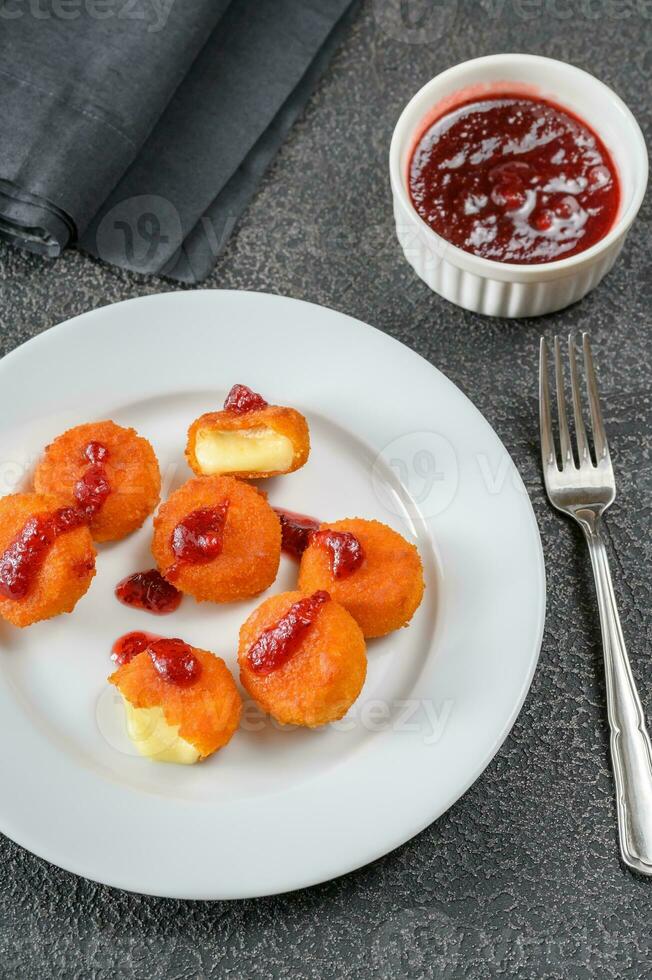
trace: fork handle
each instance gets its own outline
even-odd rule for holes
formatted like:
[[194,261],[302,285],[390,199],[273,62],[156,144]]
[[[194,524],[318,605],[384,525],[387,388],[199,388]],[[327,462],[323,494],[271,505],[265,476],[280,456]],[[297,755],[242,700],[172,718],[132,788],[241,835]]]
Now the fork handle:
[[642,874],[652,875],[652,751],[641,703],[629,662],[617,608],[610,571],[608,557],[601,531],[599,518],[581,521],[588,543],[595,579],[600,615],[604,653],[608,714],[612,763],[615,781],[621,856],[625,864]]

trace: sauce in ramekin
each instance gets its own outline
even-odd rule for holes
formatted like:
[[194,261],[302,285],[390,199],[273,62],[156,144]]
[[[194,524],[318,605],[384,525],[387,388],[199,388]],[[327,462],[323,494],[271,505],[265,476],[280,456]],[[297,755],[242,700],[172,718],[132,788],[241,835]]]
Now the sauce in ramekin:
[[615,164],[601,139],[587,124],[567,110],[547,100],[507,92],[462,102],[433,121],[416,143],[410,162],[408,180],[410,197],[418,214],[438,235],[467,252],[495,261],[523,264],[540,264],[566,258],[590,248],[608,233],[618,215],[621,189]]

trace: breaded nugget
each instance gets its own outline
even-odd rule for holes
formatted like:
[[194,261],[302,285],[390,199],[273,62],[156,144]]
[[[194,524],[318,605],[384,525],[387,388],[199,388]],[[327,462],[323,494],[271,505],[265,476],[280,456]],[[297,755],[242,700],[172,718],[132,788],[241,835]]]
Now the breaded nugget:
[[[351,613],[367,638],[382,636],[407,624],[420,604],[424,590],[422,564],[416,547],[391,528],[377,521],[354,518],[321,525],[302,556],[299,572],[298,586],[303,591],[326,590]],[[357,550],[351,539],[358,543]]]
[[263,398],[242,385],[235,385],[227,397],[223,411],[204,414],[189,427],[186,455],[191,469],[198,475],[227,474],[242,478],[265,478],[295,471],[305,464],[310,450],[309,430],[305,417],[292,408],[269,405]]
[[108,679],[119,690],[125,702],[128,732],[140,754],[161,761],[189,764],[204,759],[228,743],[239,724],[242,702],[234,680],[223,660],[209,652],[187,645],[180,640],[154,639],[144,650],[122,665]]
[[88,589],[95,573],[95,551],[89,530],[80,520],[77,512],[66,506],[66,501],[57,496],[22,492],[0,498],[0,616],[19,628],[71,611]]
[[281,535],[280,521],[262,493],[252,486],[234,478],[214,476],[193,478],[172,494],[160,508],[154,520],[153,554],[162,575],[183,592],[192,595],[199,601],[228,602],[253,596],[268,588],[276,578],[280,561]]
[[308,595],[296,590],[269,597],[251,614],[240,630],[239,652],[240,678],[244,687],[265,711],[282,723],[311,727],[316,727],[341,718],[360,694],[366,675],[366,650],[363,635],[355,621],[345,609],[323,592]]
[[34,485],[37,492],[59,494],[86,513],[93,538],[99,542],[120,539],[140,527],[159,502],[161,480],[157,458],[150,443],[130,428],[123,428],[110,420],[80,425],[63,433],[48,446],[35,472]]

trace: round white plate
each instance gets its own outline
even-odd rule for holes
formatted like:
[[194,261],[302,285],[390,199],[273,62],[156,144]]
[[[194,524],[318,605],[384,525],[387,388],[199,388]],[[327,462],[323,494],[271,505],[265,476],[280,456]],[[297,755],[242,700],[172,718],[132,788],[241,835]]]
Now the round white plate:
[[[0,361],[0,494],[28,487],[31,467],[46,443],[70,425],[110,417],[150,438],[160,458],[165,494],[190,476],[183,454],[187,426],[199,413],[219,406],[233,382],[244,382],[274,402],[298,407],[309,419],[313,448],[308,464],[296,474],[266,482],[272,503],[330,520],[348,516],[377,517],[416,542],[425,567],[427,594],[410,627],[369,644],[369,673],[363,692],[344,721],[320,730],[279,729],[248,703],[240,730],[226,748],[199,766],[155,764],[136,755],[125,736],[119,696],[106,683],[112,641],[127,630],[145,629],[177,636],[222,655],[234,671],[238,628],[259,600],[225,606],[198,604],[186,597],[178,613],[159,619],[118,604],[112,590],[122,576],[152,566],[149,548],[151,521],[128,540],[99,548],[97,577],[73,613],[20,631],[0,621],[0,830],[39,856],[87,878],[137,892],[194,899],[260,896],[310,885],[359,867],[401,844],[443,813],[481,773],[509,732],[527,692],[540,649],[545,609],[545,576],[539,535],[528,495],[503,445],[473,405],[429,363],[379,331],[337,312],[286,298],[248,292],[192,291],[146,297],[89,312],[35,338]],[[297,566],[284,557],[275,592],[294,587]]]

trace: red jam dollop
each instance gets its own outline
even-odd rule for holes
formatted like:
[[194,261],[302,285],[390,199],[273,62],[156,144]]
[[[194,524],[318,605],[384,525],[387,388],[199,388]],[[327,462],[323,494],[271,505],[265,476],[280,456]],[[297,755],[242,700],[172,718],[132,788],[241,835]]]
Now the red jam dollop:
[[47,513],[34,515],[29,518],[19,533],[0,556],[0,595],[13,600],[23,600],[29,593],[51,547],[59,536],[80,527],[86,523],[84,515],[74,508],[66,507]]
[[613,160],[600,138],[587,124],[567,110],[547,100],[507,93],[468,101],[448,111],[428,127],[415,146],[409,168],[409,191],[414,207],[426,223],[444,239],[463,250],[494,261],[527,264],[543,263],[569,257],[592,246],[606,235],[616,219],[620,201],[619,179]]
[[92,441],[84,448],[83,457],[89,464],[81,477],[74,486],[73,492],[77,506],[83,513],[89,521],[100,511],[111,491],[105,467],[104,465],[109,455],[107,448],[102,444],[96,441]]
[[166,638],[144,631],[134,631],[121,636],[112,647],[111,659],[119,666],[126,664],[144,651],[148,651],[154,667],[164,681],[179,686],[186,687],[195,683],[201,675],[202,666],[189,645],[177,638]]
[[143,631],[133,631],[125,634],[117,639],[113,645],[111,653],[111,659],[118,667],[130,662],[136,656],[148,648],[152,642],[161,639],[159,635]]
[[179,563],[197,564],[210,562],[222,553],[224,531],[229,505],[228,499],[217,506],[197,509],[186,516],[173,530],[171,541],[172,550]]
[[120,581],[116,587],[115,594],[118,600],[128,606],[150,612],[156,615],[164,615],[169,614],[177,610],[182,600],[182,594],[170,583],[165,580],[158,570],[151,569],[146,571],[134,573]]
[[153,665],[164,681],[179,686],[185,687],[194,684],[200,677],[202,670],[201,664],[192,651],[191,647],[182,640],[174,638],[154,640],[149,646],[149,652]]
[[287,554],[296,559],[300,559],[310,542],[311,536],[320,527],[320,522],[311,517],[279,508],[273,508],[280,519],[282,534],[282,550]]
[[241,384],[235,384],[228,394],[224,404],[224,410],[236,414],[241,414],[262,409],[267,407],[268,403],[263,397],[246,386]]
[[346,578],[359,568],[363,562],[365,557],[363,548],[359,540],[351,533],[325,529],[315,533],[314,540],[317,545],[327,550],[329,557],[331,573],[336,580]]
[[250,648],[247,657],[250,668],[257,674],[268,674],[278,669],[286,663],[296,651],[324,605],[330,598],[328,592],[318,591],[293,603],[285,614],[275,625],[264,630]]

